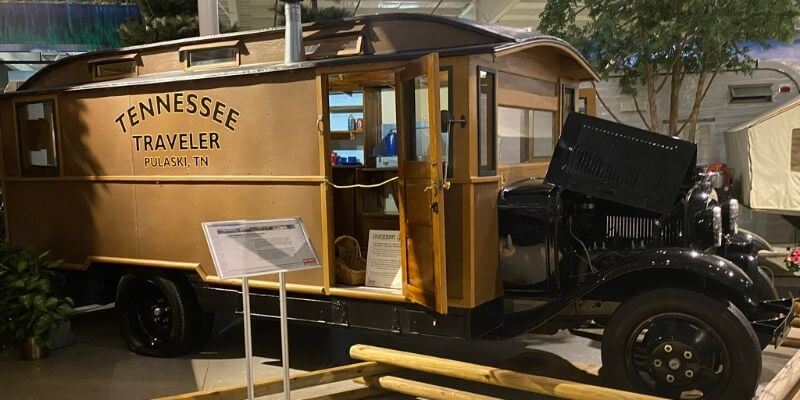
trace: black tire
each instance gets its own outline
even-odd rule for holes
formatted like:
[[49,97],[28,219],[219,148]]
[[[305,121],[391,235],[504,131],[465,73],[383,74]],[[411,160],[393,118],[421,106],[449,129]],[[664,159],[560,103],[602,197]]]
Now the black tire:
[[159,271],[141,270],[127,273],[119,281],[115,305],[121,334],[128,348],[137,354],[155,357],[171,357],[179,355],[190,349],[195,343],[195,325],[199,323],[200,310],[188,284],[177,279],[171,279],[168,275]]
[[[679,398],[680,394],[705,385],[702,399],[751,399],[755,392],[761,371],[761,349],[753,329],[739,309],[730,302],[719,300],[694,291],[679,289],[658,289],[636,296],[622,303],[611,317],[603,335],[601,377],[605,383],[624,389],[671,398]],[[694,342],[681,338],[692,337]],[[691,376],[686,370],[692,370]]]

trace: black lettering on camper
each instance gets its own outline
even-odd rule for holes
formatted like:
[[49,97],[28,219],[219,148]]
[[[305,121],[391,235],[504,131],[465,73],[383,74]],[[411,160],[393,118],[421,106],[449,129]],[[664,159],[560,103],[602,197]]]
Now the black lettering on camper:
[[133,127],[146,120],[148,116],[154,117],[172,113],[180,113],[200,116],[208,119],[234,133],[240,115],[239,111],[223,102],[207,96],[200,98],[197,94],[191,93],[176,92],[155,95],[126,109],[114,119],[123,133],[127,133],[129,127]]

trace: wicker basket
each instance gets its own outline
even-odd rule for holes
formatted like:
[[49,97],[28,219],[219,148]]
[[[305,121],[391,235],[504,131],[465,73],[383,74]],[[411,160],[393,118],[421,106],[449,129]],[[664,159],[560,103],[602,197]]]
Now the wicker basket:
[[353,236],[339,236],[335,241],[336,257],[336,267],[335,272],[336,282],[341,284],[356,285],[362,285],[365,283],[366,271],[366,261],[361,255],[361,250],[358,241]]

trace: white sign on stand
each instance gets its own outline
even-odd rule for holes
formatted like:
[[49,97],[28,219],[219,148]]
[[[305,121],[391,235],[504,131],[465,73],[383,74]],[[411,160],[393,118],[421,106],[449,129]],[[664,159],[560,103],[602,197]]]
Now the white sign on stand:
[[284,398],[290,399],[288,344],[286,305],[285,272],[320,267],[320,263],[311,245],[300,218],[251,221],[244,220],[201,223],[209,247],[218,277],[223,279],[242,278],[245,345],[245,354],[247,366],[247,383],[248,399],[253,400],[254,394],[252,364],[252,345],[249,288],[248,278],[252,276],[279,273],[280,313]]

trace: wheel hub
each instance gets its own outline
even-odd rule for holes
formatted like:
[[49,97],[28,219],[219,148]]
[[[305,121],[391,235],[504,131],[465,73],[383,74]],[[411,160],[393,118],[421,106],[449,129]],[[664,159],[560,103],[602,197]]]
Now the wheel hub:
[[696,352],[692,347],[679,341],[672,340],[662,342],[656,345],[652,350],[650,356],[650,360],[651,370],[655,378],[670,385],[681,386],[688,384],[692,382],[700,367],[695,356]]

